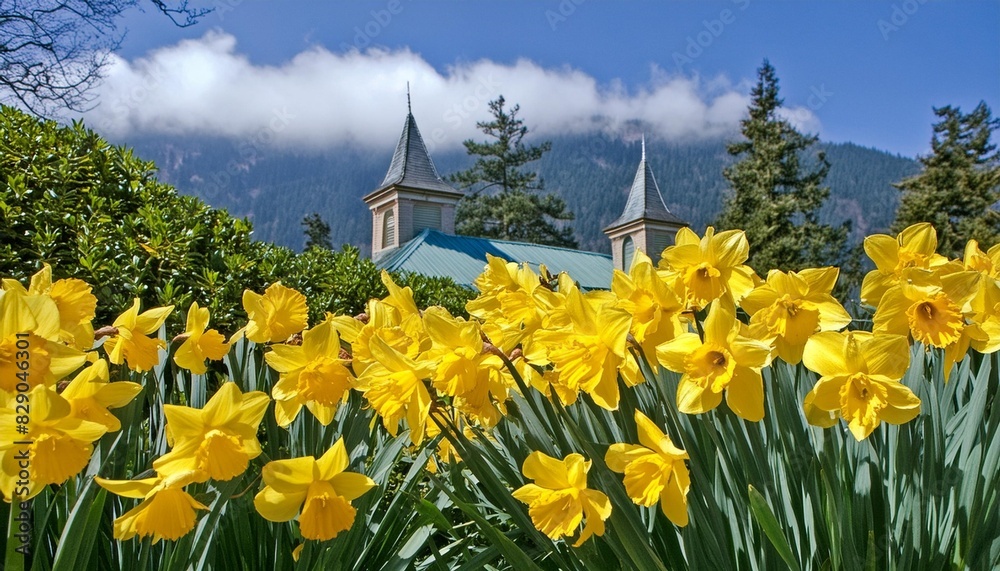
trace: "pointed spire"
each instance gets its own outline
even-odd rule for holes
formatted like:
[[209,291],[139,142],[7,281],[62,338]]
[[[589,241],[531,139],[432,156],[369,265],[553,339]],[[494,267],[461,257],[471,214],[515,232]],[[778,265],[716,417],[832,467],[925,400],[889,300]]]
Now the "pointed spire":
[[644,134],[643,134],[641,159],[622,215],[608,226],[605,229],[612,228],[639,220],[646,220],[677,223],[684,225],[688,224],[668,210],[663,199],[650,166],[646,159]]
[[409,109],[409,92],[408,95],[408,114],[406,118],[401,136],[398,142],[386,175],[378,190],[384,189],[393,185],[405,186],[410,188],[460,194],[457,190],[442,180],[436,169],[429,155],[413,116]]
[[412,115],[411,99],[410,94],[410,90],[409,81],[407,81],[406,84],[407,98],[408,114]]

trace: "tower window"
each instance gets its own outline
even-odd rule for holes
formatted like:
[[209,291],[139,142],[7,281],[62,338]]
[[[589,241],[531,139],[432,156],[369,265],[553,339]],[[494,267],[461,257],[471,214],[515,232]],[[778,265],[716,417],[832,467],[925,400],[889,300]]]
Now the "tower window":
[[622,251],[623,271],[628,272],[632,264],[633,256],[634,258],[635,245],[631,236],[627,236],[623,242],[622,247]]
[[654,264],[658,262],[664,250],[672,244],[673,240],[671,234],[664,232],[652,232],[650,238],[650,250],[649,254]]
[[395,245],[395,225],[394,214],[391,209],[383,214],[382,220],[383,224],[382,235],[382,247],[387,248]]
[[430,204],[415,204],[413,208],[413,228],[414,234],[418,233],[424,229],[429,228],[436,230],[442,230],[442,213],[440,205]]

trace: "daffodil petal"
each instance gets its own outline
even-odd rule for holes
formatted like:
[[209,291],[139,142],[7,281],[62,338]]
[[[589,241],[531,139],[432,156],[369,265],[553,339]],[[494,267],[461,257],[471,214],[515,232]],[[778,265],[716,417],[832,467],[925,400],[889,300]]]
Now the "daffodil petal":
[[892,379],[897,380],[903,377],[910,365],[910,355],[908,342],[906,337],[899,335],[876,335],[862,345],[861,351],[868,368],[868,373],[874,375],[883,375]]
[[760,421],[764,415],[764,400],[762,376],[759,372],[743,366],[736,366],[733,377],[726,390],[726,400],[730,408],[737,416],[750,421]]
[[675,469],[671,472],[671,477],[661,493],[660,500],[661,509],[670,521],[679,527],[687,526],[689,520],[686,497],[690,487],[690,478],[687,469]]
[[94,481],[103,488],[119,496],[133,498],[144,498],[153,488],[160,479],[156,477],[137,480],[111,480],[95,476]]
[[350,501],[354,500],[376,486],[375,482],[370,478],[362,474],[351,472],[341,472],[330,479],[331,484],[339,495]]
[[685,375],[680,380],[677,391],[677,402],[678,410],[686,414],[700,414],[716,408],[721,403],[722,397],[722,392],[713,392],[710,386],[704,386]]
[[657,347],[656,356],[659,363],[668,369],[675,372],[681,373],[685,371],[687,357],[702,345],[702,343],[698,335],[694,333],[685,333]]
[[275,522],[283,522],[291,520],[298,514],[307,495],[307,490],[284,492],[278,492],[273,487],[267,486],[254,497],[254,505],[258,513],[265,519]]
[[829,377],[850,374],[844,355],[844,350],[846,339],[843,334],[836,332],[820,332],[809,338],[806,342],[802,357],[802,361],[808,369],[817,373],[823,377]]
[[528,478],[534,480],[536,484],[548,489],[560,489],[570,487],[567,477],[564,462],[536,450],[526,458],[522,468],[522,473]]
[[317,460],[316,464],[319,470],[318,479],[324,480],[328,480],[344,471],[349,464],[349,458],[342,436]]
[[315,481],[317,473],[316,462],[312,456],[281,460],[277,460],[267,463],[262,470],[262,478],[265,484],[283,494],[288,494],[306,490],[311,483]]

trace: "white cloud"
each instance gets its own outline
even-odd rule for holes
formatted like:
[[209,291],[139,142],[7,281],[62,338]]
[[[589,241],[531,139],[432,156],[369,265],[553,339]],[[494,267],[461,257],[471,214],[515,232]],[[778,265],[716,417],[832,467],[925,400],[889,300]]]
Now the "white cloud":
[[[238,51],[235,37],[221,32],[209,32],[204,37],[151,51],[146,57],[128,61],[114,55],[106,77],[98,92],[99,105],[85,115],[87,122],[106,134],[117,138],[139,133],[206,134],[237,138],[253,144],[320,148],[343,142],[381,148],[397,137],[404,115],[406,81],[411,84],[414,114],[430,147],[455,147],[464,139],[481,136],[474,124],[488,117],[486,103],[503,93],[508,102],[520,104],[531,132],[540,136],[599,131],[622,133],[634,129],[637,121],[644,122],[647,136],[673,140],[713,137],[734,132],[747,104],[746,85],[735,86],[724,78],[705,79],[670,75],[654,66],[647,85],[629,90],[619,80],[603,86],[580,69],[543,67],[525,58],[508,65],[485,60],[452,65],[441,73],[410,49],[390,51],[379,49],[335,53],[321,47],[311,48],[279,66],[256,65]],[[785,114],[806,131],[818,131],[819,121],[808,108],[789,108]]]

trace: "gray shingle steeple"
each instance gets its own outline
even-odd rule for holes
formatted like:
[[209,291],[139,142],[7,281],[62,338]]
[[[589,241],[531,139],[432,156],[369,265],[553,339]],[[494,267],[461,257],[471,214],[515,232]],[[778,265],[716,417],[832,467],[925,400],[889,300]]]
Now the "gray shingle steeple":
[[646,159],[644,139],[643,137],[642,155],[624,210],[621,216],[605,228],[605,230],[621,226],[639,220],[646,220],[664,222],[682,225],[687,225],[687,223],[669,211],[665,204],[649,164]]
[[436,170],[430,158],[412,113],[408,112],[402,133],[396,148],[388,171],[383,181],[376,192],[394,185],[415,189],[428,190],[451,193],[460,193],[457,189],[444,182]]
[[377,189],[364,196],[363,200],[372,213],[372,258],[377,259],[384,253],[401,247],[425,229],[432,229],[449,235],[455,232],[455,214],[457,205],[464,195],[441,178],[432,162],[410,109],[408,92],[408,113],[388,170],[382,182]]

